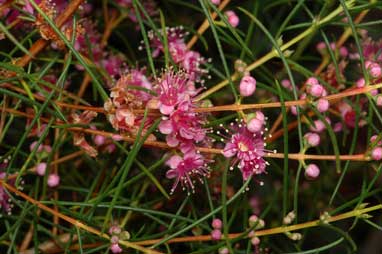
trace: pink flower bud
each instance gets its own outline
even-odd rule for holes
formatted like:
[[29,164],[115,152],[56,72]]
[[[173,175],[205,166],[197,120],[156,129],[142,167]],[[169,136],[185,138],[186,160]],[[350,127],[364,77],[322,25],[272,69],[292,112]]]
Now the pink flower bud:
[[219,5],[221,1],[219,0],[211,0],[211,2],[215,5]]
[[375,97],[375,101],[377,106],[382,106],[382,94],[380,94]]
[[346,47],[341,47],[339,50],[340,57],[341,56],[345,58],[348,54],[348,51]]
[[310,132],[306,134],[305,133],[304,138],[305,140],[308,145],[314,147],[318,145],[319,145],[320,141],[320,136],[316,133],[312,133]]
[[324,53],[326,48],[326,44],[323,42],[319,42],[316,46],[317,51],[321,54],[322,54]]
[[360,78],[360,79],[356,81],[356,84],[357,88],[361,88],[365,86],[365,79],[364,78]]
[[212,227],[215,229],[221,229],[222,227],[222,221],[219,219],[217,218],[213,220],[212,223]]
[[285,88],[289,90],[290,90],[294,89],[292,87],[292,85],[290,81],[291,80],[285,79],[281,81],[281,85]]
[[255,118],[263,122],[265,121],[265,117],[263,113],[260,111],[256,111],[255,116]]
[[319,83],[317,79],[313,77],[311,77],[307,79],[306,83],[309,87],[310,84],[310,86],[314,85],[318,85]]
[[239,87],[240,93],[243,96],[250,96],[255,92],[256,88],[256,80],[252,77],[248,75],[249,76],[245,76],[241,79]]
[[[36,148],[34,147],[39,143],[37,141],[33,141],[35,142],[31,143],[30,147],[30,151],[34,151],[32,150]],[[36,152],[38,152],[36,153],[42,152],[43,148],[43,147],[40,143],[39,147],[38,147]]]
[[376,89],[371,90],[369,91],[371,96],[375,96],[380,92]]
[[260,119],[254,118],[250,120],[247,124],[247,129],[251,132],[256,133],[254,132],[259,132],[261,131],[264,124],[264,122],[259,120]]
[[52,150],[51,146],[49,145],[45,145],[44,144],[43,149],[46,153],[50,153]]
[[256,246],[260,244],[260,239],[258,237],[255,237],[251,238],[251,244],[254,246]]
[[36,166],[36,173],[41,176],[44,176],[46,171],[47,164],[44,162],[40,163]]
[[[320,120],[316,120],[314,121],[312,126],[310,126],[310,130],[314,132],[318,132],[319,133],[326,129],[325,123]],[[329,125],[330,123],[330,119],[328,118],[326,118],[326,121]]]
[[223,247],[219,249],[219,254],[229,254],[229,251],[227,247]]
[[119,235],[122,231],[120,227],[116,225],[114,225],[110,227],[109,230],[109,234],[112,235]]
[[313,96],[316,97],[321,97],[323,95],[324,89],[322,85],[318,84],[313,84],[315,85],[308,86],[307,92]]
[[118,244],[119,238],[118,236],[114,235],[110,238],[110,242],[113,244]]
[[112,137],[113,140],[115,141],[119,141],[123,140],[123,137],[121,135],[117,134],[113,134]]
[[334,132],[338,132],[342,131],[343,127],[343,126],[341,122],[336,122],[338,123],[334,124],[333,130]]
[[214,229],[211,233],[211,238],[214,240],[220,240],[222,236],[221,230],[219,229]]
[[291,112],[293,115],[297,115],[297,107],[295,106],[291,106]]
[[60,182],[60,178],[58,174],[50,174],[48,177],[47,184],[48,186],[54,188],[52,187],[56,187],[58,186]]
[[371,65],[373,62],[368,60],[368,61],[365,62],[365,68],[367,68],[368,69]]
[[[373,135],[370,139],[371,144],[372,143],[376,141],[378,137],[377,135]],[[382,140],[379,140],[377,144],[378,146],[382,146]]]
[[316,179],[319,175],[320,174],[320,170],[318,166],[315,164],[310,164],[306,167],[305,172],[305,177],[308,179],[312,180]]
[[121,253],[123,250],[122,249],[118,244],[117,242],[116,244],[112,244],[110,247],[111,252],[114,253]]
[[259,218],[255,215],[251,215],[248,220],[249,226],[252,227],[256,225],[260,224],[260,222]]
[[317,101],[317,106],[316,106],[318,111],[321,112],[326,112],[329,108],[329,101],[325,99],[322,98]]
[[234,11],[230,10],[228,11],[226,11],[225,14],[227,17],[228,21],[232,27],[237,27],[239,23],[239,18]]
[[382,159],[382,147],[376,147],[372,150],[371,155],[371,156],[373,160],[377,160],[377,161]]
[[372,63],[367,67],[372,78],[379,78],[381,76],[382,72],[380,65],[376,63]]
[[101,135],[96,135],[94,138],[94,143],[98,146],[100,146],[104,144],[106,140],[106,137]]

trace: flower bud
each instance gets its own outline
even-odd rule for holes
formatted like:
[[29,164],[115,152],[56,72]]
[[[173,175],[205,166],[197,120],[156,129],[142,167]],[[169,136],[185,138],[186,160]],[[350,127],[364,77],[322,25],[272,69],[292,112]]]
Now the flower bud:
[[44,162],[40,163],[36,166],[36,173],[41,176],[44,176],[46,171],[47,164]]
[[221,1],[219,0],[211,0],[211,2],[215,5],[219,5]]
[[259,132],[261,131],[264,124],[264,122],[259,120],[260,119],[254,118],[250,120],[247,124],[247,128],[249,131],[254,133]]
[[220,240],[222,236],[221,230],[219,229],[214,229],[211,233],[211,238],[214,240]]
[[321,112],[325,112],[329,109],[329,105],[330,105],[328,100],[321,98],[317,101],[317,105],[316,106],[318,111]]
[[308,132],[310,133],[305,134],[304,137],[305,140],[308,145],[314,147],[318,145],[319,145],[320,141],[320,136],[316,133]]
[[229,254],[229,251],[227,247],[223,247],[219,249],[219,254]]
[[290,80],[286,79],[285,79],[281,81],[281,85],[285,88],[289,90],[292,90],[293,88],[291,83]]
[[314,84],[307,88],[308,93],[315,97],[321,97],[323,94],[324,89],[322,85],[318,84]]
[[379,78],[381,76],[382,72],[380,65],[376,63],[372,63],[367,67],[372,78]]
[[255,92],[256,88],[256,80],[252,77],[248,75],[249,76],[245,76],[241,79],[239,87],[240,93],[243,96],[250,96]]
[[320,171],[319,167],[315,164],[310,164],[306,167],[305,172],[305,177],[310,180],[314,180],[315,179],[319,176],[320,172]]
[[219,219],[217,218],[213,220],[212,223],[212,227],[215,229],[221,229],[222,227],[222,221]]
[[260,244],[260,239],[258,237],[255,237],[251,238],[251,244],[254,246],[256,246]]
[[230,10],[228,11],[226,11],[225,14],[227,17],[228,22],[229,22],[232,27],[237,27],[239,23],[239,18],[234,11]]
[[319,83],[317,79],[313,77],[309,77],[311,78],[308,78],[306,82],[307,86],[318,85]]
[[54,188],[52,187],[56,187],[58,186],[60,182],[60,178],[58,174],[50,174],[48,177],[47,184],[48,186]]
[[111,252],[115,254],[116,253],[121,253],[123,250],[122,249],[118,244],[117,242],[116,244],[112,244],[110,248]]
[[357,80],[356,83],[357,88],[361,88],[365,86],[366,82],[365,84],[365,79],[363,78],[361,78]]
[[382,159],[382,147],[376,147],[372,150],[371,155],[371,156],[373,160],[377,160],[377,161]]

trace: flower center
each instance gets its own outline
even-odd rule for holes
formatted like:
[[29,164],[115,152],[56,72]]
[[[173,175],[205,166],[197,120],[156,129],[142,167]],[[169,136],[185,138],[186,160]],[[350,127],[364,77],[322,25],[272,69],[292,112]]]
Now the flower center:
[[247,152],[249,150],[247,145],[242,142],[239,142],[238,145],[239,150],[242,152]]

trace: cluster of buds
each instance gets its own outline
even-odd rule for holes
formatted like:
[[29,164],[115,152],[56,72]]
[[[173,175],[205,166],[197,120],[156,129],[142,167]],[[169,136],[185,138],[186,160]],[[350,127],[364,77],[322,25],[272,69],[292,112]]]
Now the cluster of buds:
[[124,250],[119,246],[119,241],[122,240],[129,240],[130,238],[130,233],[127,231],[122,231],[121,227],[117,226],[118,225],[114,225],[109,228],[110,240],[111,244],[110,247],[110,251],[115,254],[116,253],[120,253]]
[[375,145],[371,151],[371,157],[372,159],[377,161],[382,160],[382,143],[381,139],[377,135],[373,135],[370,139],[371,144],[372,143],[375,143]]
[[248,220],[249,226],[252,230],[248,233],[248,237],[251,239],[251,243],[254,247],[258,247],[260,243],[260,240],[258,236],[257,238],[255,231],[260,229],[264,228],[265,224],[264,220],[263,220],[259,218],[255,215],[251,215]]
[[223,224],[221,220],[217,218],[213,220],[211,225],[213,229],[213,231],[211,233],[211,238],[214,240],[220,240],[222,236],[222,232],[221,231]]
[[150,40],[151,47],[153,48],[153,56],[158,57],[165,49],[161,37],[167,36],[168,50],[175,64],[176,64],[187,73],[190,81],[193,81],[203,83],[202,76],[207,74],[209,71],[201,66],[208,61],[203,57],[201,56],[199,52],[188,49],[184,37],[188,34],[183,32],[183,27],[166,27],[166,33],[167,34],[163,35],[162,31],[149,31],[148,36]]

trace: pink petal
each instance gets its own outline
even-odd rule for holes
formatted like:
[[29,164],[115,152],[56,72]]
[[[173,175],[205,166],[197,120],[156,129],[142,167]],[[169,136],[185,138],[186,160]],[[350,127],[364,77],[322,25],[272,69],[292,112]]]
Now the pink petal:
[[170,120],[162,120],[160,124],[159,125],[159,131],[163,134],[167,135],[173,132],[173,128],[172,124]]

